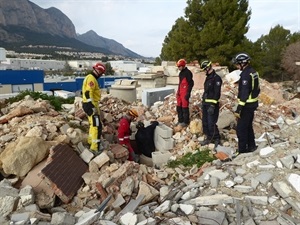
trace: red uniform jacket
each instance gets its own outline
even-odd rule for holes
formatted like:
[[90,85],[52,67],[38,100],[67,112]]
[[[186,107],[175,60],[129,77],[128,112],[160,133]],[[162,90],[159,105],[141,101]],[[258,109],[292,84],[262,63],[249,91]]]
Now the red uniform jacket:
[[128,121],[124,116],[120,121],[118,131],[118,139],[120,144],[126,144],[130,143],[130,137],[131,133],[130,128],[130,121]]

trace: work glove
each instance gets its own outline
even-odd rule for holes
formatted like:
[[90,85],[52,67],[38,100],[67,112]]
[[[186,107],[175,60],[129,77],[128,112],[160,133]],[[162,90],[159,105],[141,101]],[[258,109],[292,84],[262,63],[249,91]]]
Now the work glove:
[[188,101],[190,97],[190,94],[186,94],[185,96],[185,100],[187,100]]
[[239,105],[238,104],[236,111],[234,113],[235,117],[240,118],[243,106]]
[[214,105],[210,105],[207,111],[209,115],[213,115],[214,114],[215,106]]
[[84,102],[82,105],[84,112],[89,116],[93,115],[95,107],[94,106],[92,102]]

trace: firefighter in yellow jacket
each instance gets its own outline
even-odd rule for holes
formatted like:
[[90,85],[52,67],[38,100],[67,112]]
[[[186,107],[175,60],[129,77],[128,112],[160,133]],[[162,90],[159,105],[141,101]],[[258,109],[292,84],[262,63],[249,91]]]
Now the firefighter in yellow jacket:
[[92,73],[87,75],[83,81],[82,92],[82,99],[83,97],[82,104],[83,109],[88,116],[89,126],[90,124],[89,131],[88,142],[90,145],[90,149],[95,155],[100,154],[103,150],[103,146],[101,142],[102,128],[102,124],[100,118],[100,113],[99,104],[101,97],[101,90],[97,80],[99,78],[104,74],[106,70],[105,66],[101,63],[96,63],[93,67]]

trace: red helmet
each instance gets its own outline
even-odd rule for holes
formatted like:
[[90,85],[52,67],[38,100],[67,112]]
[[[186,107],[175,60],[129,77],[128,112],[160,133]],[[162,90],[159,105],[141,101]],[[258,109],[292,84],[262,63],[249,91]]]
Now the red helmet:
[[105,65],[104,65],[101,63],[97,63],[93,66],[93,70],[94,69],[99,73],[105,73],[106,69]]
[[178,60],[177,64],[176,62],[177,67],[181,67],[179,66],[185,67],[186,65],[186,63],[185,59],[181,59],[179,60]]

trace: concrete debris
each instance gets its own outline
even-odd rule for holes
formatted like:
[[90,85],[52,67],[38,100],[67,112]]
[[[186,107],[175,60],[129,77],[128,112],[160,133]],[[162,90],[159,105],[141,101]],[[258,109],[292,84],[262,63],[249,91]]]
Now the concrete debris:
[[[236,74],[231,74],[228,82],[224,76],[218,125],[222,136],[221,144],[216,148],[209,146],[213,154],[228,156],[229,160],[216,159],[210,163],[206,163],[199,168],[178,166],[174,169],[167,167],[166,163],[187,153],[207,149],[199,144],[203,139],[201,120],[201,96],[203,92],[199,81],[192,92],[190,108],[191,120],[189,127],[183,129],[175,126],[177,122],[175,93],[166,96],[163,101],[155,102],[150,108],[137,101],[132,103],[104,93],[101,105],[103,124],[103,141],[105,149],[101,154],[95,157],[88,151],[87,132],[88,123],[80,107],[80,98],[76,98],[75,103],[64,107],[66,111],[56,112],[47,101],[39,100],[35,101],[28,96],[24,100],[11,104],[0,110],[6,113],[0,117],[0,167],[2,175],[0,185],[0,224],[99,224],[112,225],[116,224],[151,225],[184,224],[188,225],[205,224],[233,225],[237,224],[258,225],[300,225],[300,151],[299,147],[300,141],[300,100],[283,91],[281,84],[271,84],[261,79],[262,94],[260,96],[260,104],[254,119],[254,128],[258,149],[254,152],[238,155],[235,159],[231,157],[237,147],[237,139],[235,129],[236,123],[233,113],[236,102],[236,89],[232,82]],[[156,149],[151,158],[141,155],[139,163],[127,161],[128,154],[127,149],[117,143],[116,133],[119,120],[131,106],[138,110],[140,120],[148,123],[154,119],[160,122],[155,134]],[[196,67],[190,66],[198,80],[204,81],[203,74]],[[176,69],[174,65],[164,70],[169,74],[173,74]],[[169,76],[165,83],[172,82],[176,85],[176,77]],[[98,206],[106,200],[104,209],[97,213]],[[135,133],[135,123],[131,130]],[[136,146],[133,138],[132,145]]]

